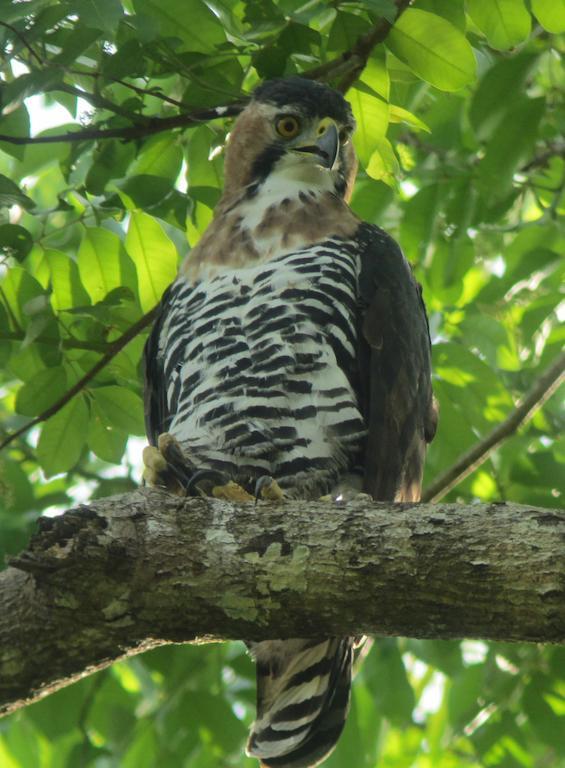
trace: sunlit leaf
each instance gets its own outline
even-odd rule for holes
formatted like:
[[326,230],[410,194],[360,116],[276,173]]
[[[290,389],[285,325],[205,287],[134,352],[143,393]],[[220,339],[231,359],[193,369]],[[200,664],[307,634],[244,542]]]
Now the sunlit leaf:
[[81,282],[76,262],[60,251],[50,249],[45,251],[45,258],[49,266],[51,279],[53,308],[58,311],[89,303],[89,297]]
[[143,418],[143,404],[140,397],[132,391],[116,386],[105,386],[92,389],[91,394],[96,407],[95,416],[102,424],[114,429],[120,430],[128,434],[136,434],[141,435],[145,433]]
[[483,31],[492,47],[501,50],[506,50],[515,46],[524,41],[530,33],[531,17],[523,0],[468,0],[467,6],[469,14],[478,27]]
[[389,186],[395,187],[396,183],[396,178],[399,168],[398,162],[392,146],[388,139],[384,138],[376,142],[376,147],[372,153],[366,168],[367,173],[371,178],[382,181]]
[[395,55],[411,67],[417,75],[442,90],[450,91],[457,90],[473,81],[475,74],[475,60],[471,47],[463,34],[446,20],[434,14],[414,8],[410,8],[405,11],[389,33],[386,43]]
[[389,106],[378,94],[362,83],[358,83],[348,94],[348,99],[352,107],[357,124],[354,140],[355,147],[360,160],[364,165],[368,164],[372,155],[383,140],[387,130],[389,118]]
[[531,0],[532,11],[542,26],[550,32],[554,34],[559,34],[565,32],[565,0]]
[[92,227],[85,230],[78,254],[78,267],[81,281],[93,302],[102,301],[112,290],[125,284],[124,273],[125,252],[120,238],[114,233],[106,229],[96,227]]
[[136,267],[138,280],[138,287],[141,305],[144,312],[148,311],[159,302],[164,291],[176,276],[178,258],[176,249],[157,221],[150,216],[142,212],[132,212],[125,243],[126,248]]

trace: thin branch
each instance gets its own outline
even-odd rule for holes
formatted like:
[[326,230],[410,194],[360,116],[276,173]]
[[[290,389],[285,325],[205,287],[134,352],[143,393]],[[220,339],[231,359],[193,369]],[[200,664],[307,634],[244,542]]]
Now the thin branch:
[[369,32],[359,37],[352,47],[331,61],[301,73],[302,76],[311,79],[328,79],[339,74],[345,69],[346,73],[337,88],[344,94],[358,77],[364,68],[373,49],[380,43],[384,41],[395,23],[413,0],[394,0],[398,11],[393,23],[384,18],[380,19]]
[[94,107],[100,109],[104,109],[132,121],[136,124],[147,124],[152,118],[141,114],[133,113],[129,110],[127,110],[102,96],[79,88],[64,82],[59,82],[48,88],[49,91],[61,91],[83,99],[88,102]]
[[[135,92],[142,96],[150,96],[171,104],[177,107],[183,108],[187,105],[180,101],[164,94],[157,88],[142,88],[119,78],[113,78],[105,76],[106,81],[111,84],[118,84]],[[91,71],[69,68],[64,70],[67,73],[77,75],[83,77],[89,77],[97,80],[103,76],[99,71]]]
[[565,157],[565,142],[557,141],[556,142],[550,143],[545,151],[534,157],[526,164],[520,168],[519,173],[525,173],[536,168],[545,167],[553,157]]
[[147,123],[143,125],[136,125],[111,129],[89,128],[65,133],[46,136],[26,137],[11,136],[0,134],[0,140],[13,144],[21,145],[66,142],[74,142],[90,140],[115,138],[126,140],[138,139],[160,132],[202,123],[214,119],[236,116],[245,106],[244,102],[235,102],[228,105],[207,109],[197,110],[193,112],[162,118],[155,117],[147,119]]
[[358,60],[354,64],[351,70],[342,79],[338,86],[338,90],[343,93],[346,93],[363,71],[374,48],[385,40],[394,25],[398,20],[402,14],[410,5],[413,0],[396,0],[397,14],[393,23],[385,19],[380,19],[370,32],[360,38],[356,43],[353,49],[353,57]]
[[[34,344],[43,344],[49,346],[61,347],[65,349],[74,349],[92,351],[104,353],[109,349],[111,342],[99,342],[82,340],[70,337],[62,339],[55,337],[46,337],[40,336],[34,339]],[[26,335],[24,330],[18,331],[4,331],[0,330],[0,340],[7,341],[24,341]]]
[[107,351],[91,369],[53,404],[39,415],[11,434],[0,443],[0,451],[36,425],[48,419],[60,410],[77,394],[82,391],[91,380],[134,338],[155,319],[159,305],[157,305],[144,315],[121,336],[109,345]]
[[549,398],[565,380],[565,352],[554,361],[534,383],[531,388],[518,405],[503,422],[498,425],[493,431],[461,456],[454,464],[433,481],[429,487],[425,489],[422,495],[422,502],[436,502],[445,496],[449,491],[477,469],[503,441],[515,433],[520,426],[530,420],[534,414]]

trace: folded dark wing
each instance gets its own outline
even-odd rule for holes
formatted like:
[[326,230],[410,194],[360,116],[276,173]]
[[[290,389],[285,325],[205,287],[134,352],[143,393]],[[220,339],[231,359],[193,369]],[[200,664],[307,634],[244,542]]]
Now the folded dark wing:
[[437,418],[431,383],[431,360],[428,322],[420,288],[413,275],[409,265],[396,242],[378,227],[362,224],[358,233],[362,246],[360,282],[359,331],[359,387],[360,401],[368,429],[365,451],[364,489],[378,500],[415,501],[420,498],[426,445],[434,436]]

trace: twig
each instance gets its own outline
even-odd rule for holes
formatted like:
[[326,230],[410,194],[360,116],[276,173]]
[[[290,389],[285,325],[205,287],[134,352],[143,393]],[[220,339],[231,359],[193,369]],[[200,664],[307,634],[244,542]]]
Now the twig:
[[545,151],[534,157],[526,164],[519,169],[519,173],[525,173],[535,168],[543,167],[547,165],[549,160],[555,157],[565,157],[565,142],[557,141],[556,142],[550,143]]
[[397,13],[393,23],[384,18],[380,19],[374,26],[372,30],[360,38],[355,44],[352,50],[352,58],[354,63],[350,71],[343,77],[338,86],[338,90],[343,93],[346,93],[360,75],[365,67],[373,49],[379,44],[385,40],[393,26],[402,14],[411,4],[412,0],[396,0]]
[[562,353],[544,372],[534,383],[531,388],[518,405],[503,422],[498,425],[493,431],[461,456],[454,464],[433,481],[429,487],[425,489],[422,495],[422,502],[436,502],[445,496],[450,490],[478,468],[501,442],[516,432],[519,426],[527,422],[565,380],[565,353]]
[[14,26],[4,21],[0,21],[0,26],[10,30],[20,41],[24,46],[36,60],[40,65],[43,65],[43,61],[39,55],[34,49],[31,45],[26,39],[24,35]]
[[0,443],[0,451],[34,426],[48,419],[60,410],[77,394],[84,389],[91,380],[134,338],[147,326],[153,321],[157,313],[159,305],[157,305],[144,315],[121,336],[109,345],[107,351],[93,367],[72,387],[52,405],[22,427],[11,434]]
[[60,81],[49,87],[49,90],[65,92],[83,99],[88,102],[94,107],[100,109],[104,109],[132,121],[135,124],[140,124],[144,125],[152,119],[147,116],[129,111],[100,95],[82,89],[64,82]]
[[393,23],[382,17],[369,32],[359,37],[351,49],[346,51],[336,58],[316,67],[301,73],[301,76],[316,80],[325,79],[340,73],[345,69],[346,73],[337,88],[344,94],[362,72],[373,49],[380,43],[384,41],[394,24],[413,0],[395,0],[397,14]]

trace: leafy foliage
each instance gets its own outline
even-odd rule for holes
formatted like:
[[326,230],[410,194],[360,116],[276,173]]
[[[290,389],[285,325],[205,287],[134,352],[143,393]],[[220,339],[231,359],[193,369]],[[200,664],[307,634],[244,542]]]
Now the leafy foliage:
[[[222,150],[230,119],[192,120],[192,112],[242,100],[259,79],[314,70],[339,87],[351,63],[342,55],[385,20],[394,24],[382,43],[374,47],[348,94],[358,122],[356,146],[362,164],[352,205],[362,218],[378,223],[399,239],[423,286],[434,340],[435,390],[441,406],[440,431],[429,453],[428,482],[501,422],[560,350],[563,334],[557,323],[565,234],[562,227],[565,180],[563,39],[565,8],[560,0],[417,0],[406,11],[401,0],[339,0],[333,3],[259,0],[144,0],[31,0],[19,4],[0,0],[0,42],[5,54],[0,70],[0,290],[1,432],[4,437],[50,409],[106,355],[109,362],[68,402],[4,449],[0,457],[0,555],[21,549],[40,513],[62,509],[85,494],[104,495],[135,487],[140,451],[125,453],[128,436],[143,434],[139,360],[146,330],[118,349],[115,342],[156,304],[181,258],[209,223],[222,186]],[[357,676],[348,726],[327,767],[442,768],[485,766],[540,768],[565,766],[565,653],[562,649],[494,643],[378,640]],[[94,675],[1,722],[0,764],[9,767],[253,766],[241,753],[254,706],[253,667],[238,643],[214,647],[166,647]],[[556,397],[449,495],[449,499],[505,499],[553,507],[561,494],[563,447]],[[58,125],[46,128],[37,123],[38,102],[57,116]],[[42,143],[44,139],[67,132],[73,140]],[[32,135],[41,141],[16,143]]]

